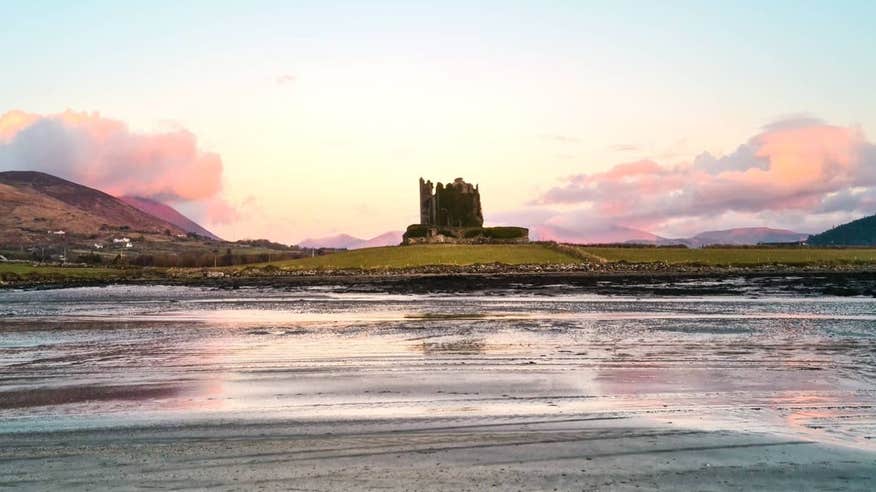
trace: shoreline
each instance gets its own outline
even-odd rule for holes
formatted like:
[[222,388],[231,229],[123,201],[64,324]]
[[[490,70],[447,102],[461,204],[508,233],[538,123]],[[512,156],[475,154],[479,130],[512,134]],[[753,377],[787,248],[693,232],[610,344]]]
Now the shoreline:
[[[655,295],[666,294],[693,294],[710,295],[731,294],[747,290],[737,285],[729,285],[731,279],[743,279],[754,288],[780,289],[799,294],[876,297],[876,265],[790,266],[726,267],[640,264],[610,264],[580,268],[552,268],[542,265],[507,266],[503,265],[441,266],[391,270],[261,271],[254,275],[251,268],[229,273],[215,269],[158,272],[154,271],[137,271],[135,276],[87,279],[72,278],[64,279],[51,278],[0,282],[0,292],[14,290],[37,290],[118,285],[135,286],[153,286],[160,285],[201,287],[222,289],[336,287],[342,290],[384,291],[401,293],[466,292],[524,286],[534,289],[543,289],[562,284],[572,288],[596,293],[618,291]],[[686,283],[718,283],[686,287]]]

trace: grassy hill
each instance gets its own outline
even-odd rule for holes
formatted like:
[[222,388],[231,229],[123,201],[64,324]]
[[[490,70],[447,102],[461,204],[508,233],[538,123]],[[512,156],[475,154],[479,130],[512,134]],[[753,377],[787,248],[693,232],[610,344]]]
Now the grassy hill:
[[833,228],[822,233],[811,236],[807,241],[809,245],[818,246],[872,246],[876,245],[876,215],[856,220]]
[[[244,277],[252,275],[312,272],[340,270],[404,271],[408,269],[433,266],[506,265],[542,265],[542,271],[550,271],[552,266],[588,264],[584,270],[594,272],[644,271],[638,265],[655,265],[661,272],[666,267],[657,265],[721,267],[757,267],[778,265],[830,269],[847,266],[870,268],[876,267],[876,248],[758,248],[754,247],[687,249],[683,248],[625,247],[595,247],[532,243],[528,244],[493,244],[483,245],[435,244],[368,248],[321,256],[257,264],[220,267],[218,272]],[[106,283],[136,279],[160,282],[164,279],[208,279],[213,268],[128,268],[35,266],[23,263],[0,263],[0,285],[14,285],[18,283],[57,283],[87,281]]]
[[436,244],[369,248],[322,256],[270,263],[284,270],[399,269],[438,265],[460,266],[498,263],[508,265],[538,264],[551,265],[590,263],[609,264],[642,264],[665,263],[673,265],[735,266],[792,265],[876,265],[876,249],[784,248],[759,248],[755,247],[690,249],[682,248],[555,246],[538,243],[525,244],[447,245]]
[[321,256],[271,263],[283,269],[396,269],[435,265],[453,265],[460,266],[477,264],[500,263],[509,265],[532,264],[568,264],[581,263],[580,259],[541,244],[527,244],[517,245],[503,244],[461,245],[424,244],[420,245],[368,248]]
[[43,173],[24,171],[0,172],[0,241],[9,245],[47,245],[57,243],[59,238],[51,236],[47,231],[64,231],[66,240],[80,239],[83,243],[94,242],[93,239],[111,237],[115,234],[139,234],[159,236],[186,233],[182,229],[131,206],[103,192]]
[[726,248],[700,248],[696,249],[676,248],[621,248],[576,246],[583,252],[594,256],[606,262],[647,263],[662,262],[675,265],[746,266],[771,265],[775,264],[792,265],[876,264],[876,249],[782,248],[758,248],[754,247]]

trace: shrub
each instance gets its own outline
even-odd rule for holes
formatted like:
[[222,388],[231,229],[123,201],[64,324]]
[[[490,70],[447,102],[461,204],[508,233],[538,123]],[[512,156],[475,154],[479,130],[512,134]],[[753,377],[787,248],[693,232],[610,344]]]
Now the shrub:
[[489,228],[484,228],[483,231],[484,236],[493,239],[523,239],[528,237],[528,229],[520,227],[491,227]]
[[418,224],[411,224],[407,229],[405,233],[405,237],[418,238],[422,238],[427,236],[429,227],[424,225]]

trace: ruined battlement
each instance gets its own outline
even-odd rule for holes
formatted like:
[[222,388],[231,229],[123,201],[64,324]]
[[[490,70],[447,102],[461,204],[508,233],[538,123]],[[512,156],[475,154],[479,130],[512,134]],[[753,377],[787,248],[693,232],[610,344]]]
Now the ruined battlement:
[[461,178],[457,178],[448,184],[436,183],[419,178],[420,222],[409,226],[403,237],[403,244],[434,243],[456,243],[467,244],[490,243],[528,243],[528,229],[519,227],[482,227],[484,222],[479,190],[479,186],[468,183]]
[[459,178],[445,185],[439,182],[435,185],[430,181],[425,181],[421,177],[419,181],[420,199],[420,225],[456,227],[481,227],[483,223],[483,216],[478,185],[473,185]]

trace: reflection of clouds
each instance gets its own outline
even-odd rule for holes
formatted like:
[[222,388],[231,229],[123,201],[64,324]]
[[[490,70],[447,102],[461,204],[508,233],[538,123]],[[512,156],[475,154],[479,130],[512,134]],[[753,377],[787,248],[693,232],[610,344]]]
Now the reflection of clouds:
[[[163,411],[183,416],[206,414],[303,420],[424,417],[466,415],[476,409],[477,416],[532,416],[606,413],[623,417],[649,417],[659,424],[711,430],[721,429],[857,443],[873,430],[874,410],[866,406],[874,395],[871,343],[873,301],[864,299],[795,299],[726,297],[653,299],[557,295],[567,286],[552,287],[551,296],[509,291],[496,296],[447,294],[424,296],[332,292],[330,288],[292,294],[266,290],[198,293],[196,300],[174,290],[175,303],[135,304],[140,313],[121,302],[99,313],[116,321],[71,320],[85,311],[95,317],[103,297],[50,303],[45,319],[3,333],[5,347],[18,347],[15,357],[31,361],[27,368],[41,382],[142,385],[179,384],[181,392],[132,402],[88,402],[95,415]],[[45,330],[47,319],[67,319],[61,329]],[[57,293],[17,294],[39,301]],[[699,281],[684,288],[710,288],[710,284]]]
[[795,433],[816,441],[834,442],[840,444],[853,444],[858,447],[876,449],[876,443],[864,436],[868,428],[872,429],[876,420],[876,413],[872,405],[872,401],[864,400],[867,396],[853,391],[833,391],[829,392],[790,392],[776,395],[770,402],[777,410],[790,430]]

